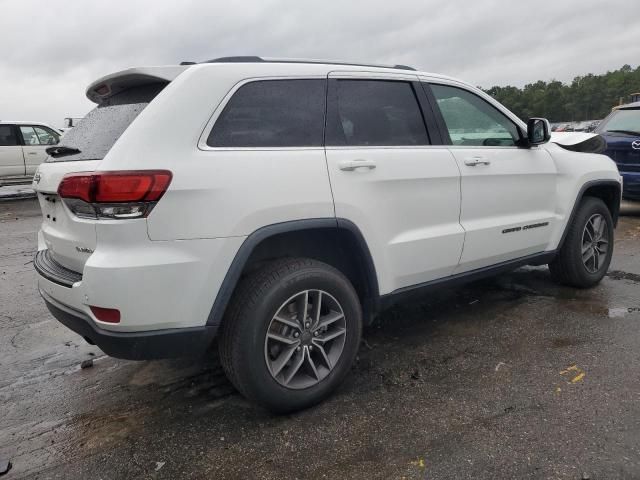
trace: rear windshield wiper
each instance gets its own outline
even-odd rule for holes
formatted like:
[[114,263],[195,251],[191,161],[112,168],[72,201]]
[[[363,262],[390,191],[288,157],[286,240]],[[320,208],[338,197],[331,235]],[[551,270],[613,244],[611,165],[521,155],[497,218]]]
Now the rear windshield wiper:
[[55,147],[50,147],[45,150],[47,154],[54,158],[81,153],[80,149],[70,147],[62,146],[53,146]]
[[627,130],[606,130],[605,133],[620,133],[628,135],[640,136],[640,132],[633,131]]

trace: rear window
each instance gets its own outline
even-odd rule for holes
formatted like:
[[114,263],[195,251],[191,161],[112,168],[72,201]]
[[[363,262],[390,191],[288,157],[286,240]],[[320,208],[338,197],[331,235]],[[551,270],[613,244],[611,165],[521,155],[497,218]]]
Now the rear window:
[[217,120],[207,140],[207,145],[213,147],[309,147],[322,146],[324,125],[326,80],[301,79],[299,80],[268,80],[251,82],[239,88],[230,100]]
[[133,121],[167,84],[163,83],[132,88],[112,96],[99,105],[61,138],[60,146],[76,149],[81,152],[70,155],[64,155],[57,158],[49,157],[46,161],[51,162],[91,160],[102,160],[118,139]]

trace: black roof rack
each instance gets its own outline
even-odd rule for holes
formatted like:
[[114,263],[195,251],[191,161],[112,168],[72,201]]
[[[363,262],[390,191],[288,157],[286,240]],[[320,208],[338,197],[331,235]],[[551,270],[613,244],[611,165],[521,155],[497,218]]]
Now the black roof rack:
[[[274,63],[316,64],[325,64],[350,66],[383,68],[396,69],[415,71],[415,68],[404,65],[385,65],[367,64],[343,62],[339,61],[317,60],[295,59],[264,58],[257,56],[230,56],[228,57],[222,57],[206,61],[200,63],[259,63],[263,62]],[[190,65],[196,62],[182,62],[181,65]]]

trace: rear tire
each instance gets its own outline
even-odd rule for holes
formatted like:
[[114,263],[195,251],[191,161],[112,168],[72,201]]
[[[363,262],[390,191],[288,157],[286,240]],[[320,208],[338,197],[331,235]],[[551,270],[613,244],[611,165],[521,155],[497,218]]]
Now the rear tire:
[[557,257],[548,265],[553,278],[562,284],[578,288],[588,288],[597,285],[605,275],[610,265],[614,246],[613,223],[610,211],[601,199],[592,197],[584,197],[572,222],[568,227],[568,231],[563,245],[559,251]]
[[362,328],[362,314],[359,299],[351,283],[341,272],[326,264],[310,259],[282,259],[271,263],[243,279],[235,292],[224,319],[219,343],[221,363],[229,379],[244,396],[274,412],[285,413],[306,408],[321,401],[334,391],[347,375],[357,354]]

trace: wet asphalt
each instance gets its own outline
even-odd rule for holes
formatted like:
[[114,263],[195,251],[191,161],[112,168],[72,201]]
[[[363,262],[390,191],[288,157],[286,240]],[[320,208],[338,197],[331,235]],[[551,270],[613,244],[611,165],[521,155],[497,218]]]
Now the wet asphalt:
[[[581,291],[554,285],[545,267],[526,268],[455,290],[445,290],[389,310],[367,331],[351,376],[333,397],[315,408],[290,416],[274,416],[248,403],[227,383],[213,352],[201,359],[142,362],[129,362],[110,358],[53,320],[38,296],[32,262],[40,218],[36,201],[0,202],[0,460],[10,460],[14,467],[0,479],[248,478],[273,479],[301,478],[512,479],[640,479],[640,208],[630,209],[618,227],[614,259],[608,276],[596,289]],[[93,367],[82,369],[80,364],[93,359]]]

